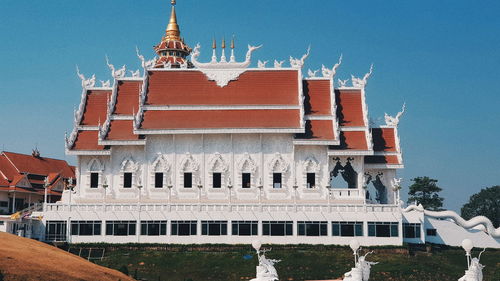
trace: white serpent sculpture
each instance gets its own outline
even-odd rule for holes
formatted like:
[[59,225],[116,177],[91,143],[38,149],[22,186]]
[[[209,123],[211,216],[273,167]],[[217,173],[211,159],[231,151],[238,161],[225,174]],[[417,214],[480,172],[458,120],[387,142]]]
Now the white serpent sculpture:
[[500,238],[500,227],[495,229],[491,221],[487,217],[483,216],[478,216],[474,217],[469,220],[464,219],[455,212],[447,210],[448,211],[433,211],[425,210],[421,204],[417,205],[419,206],[411,205],[402,211],[404,212],[417,211],[422,212],[426,215],[430,217],[439,218],[450,218],[454,220],[457,224],[466,229],[472,228],[478,225],[483,225],[486,229],[487,233],[491,236],[495,238]]

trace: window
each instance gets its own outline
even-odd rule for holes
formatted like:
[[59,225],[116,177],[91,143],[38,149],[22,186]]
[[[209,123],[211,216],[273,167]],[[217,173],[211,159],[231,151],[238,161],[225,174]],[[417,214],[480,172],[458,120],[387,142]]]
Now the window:
[[202,235],[217,236],[223,235],[227,235],[227,221],[202,221]]
[[197,225],[197,221],[172,221],[171,224],[171,235],[182,236],[196,235],[197,231],[196,230]]
[[239,236],[251,236],[258,235],[258,222],[256,221],[232,221],[232,235]]
[[71,235],[82,236],[88,236],[101,235],[101,221],[71,221]]
[[136,235],[136,221],[106,221],[106,235],[117,236],[125,236]]
[[437,236],[437,230],[435,229],[426,229],[427,236]]
[[297,222],[298,234],[300,236],[327,236],[327,222],[325,221],[299,221]]
[[132,173],[128,172],[125,172],[124,175],[123,179],[124,179],[123,183],[123,187],[126,188],[131,188],[132,186]]
[[363,236],[363,222],[339,222],[334,221],[333,223],[332,221],[332,235],[335,236],[351,237],[358,236]]
[[368,222],[368,236],[375,237],[398,237],[398,223],[396,222]]
[[291,221],[264,221],[262,222],[263,228],[263,235],[276,236],[289,236],[293,235],[293,222]]
[[99,177],[99,173],[92,172],[90,175],[90,188],[96,188],[98,187]]
[[45,240],[48,241],[66,241],[66,236],[67,226],[66,221],[47,221],[46,223],[46,227]]
[[153,236],[166,235],[167,221],[141,221],[141,235],[149,236]]
[[251,174],[249,173],[242,173],[242,188],[250,188],[251,186]]
[[163,186],[163,182],[164,174],[160,172],[156,172],[155,175],[155,188],[162,188]]
[[220,173],[213,173],[213,188],[221,188],[222,184],[222,174]]
[[192,188],[192,173],[184,173],[184,187],[187,188]]
[[420,230],[421,226],[420,223],[403,223],[403,237],[406,238],[420,238]]
[[315,173],[307,173],[307,188],[313,188],[315,187],[315,183],[316,177]]
[[0,208],[7,208],[8,206],[8,201],[0,201]]
[[281,188],[282,186],[282,174],[280,173],[273,173],[273,188]]

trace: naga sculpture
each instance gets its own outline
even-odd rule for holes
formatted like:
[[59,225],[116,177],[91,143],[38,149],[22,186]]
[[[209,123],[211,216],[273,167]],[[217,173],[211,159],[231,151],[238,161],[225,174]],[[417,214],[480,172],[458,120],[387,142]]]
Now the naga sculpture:
[[249,280],[252,281],[279,281],[278,275],[274,265],[282,260],[269,259],[265,257],[265,253],[271,250],[265,249],[261,250],[261,241],[255,241],[251,243],[257,253],[259,264],[256,268],[256,278]]
[[268,61],[264,61],[258,60],[258,68],[265,68],[266,65]]
[[445,211],[433,211],[425,210],[421,204],[417,205],[411,205],[402,211],[407,212],[414,211],[423,212],[427,216],[435,218],[444,219],[454,219],[455,223],[466,229],[472,228],[478,225],[483,225],[489,235],[495,238],[500,238],[500,227],[495,229],[491,221],[487,217],[483,216],[478,216],[474,217],[467,221],[454,212],[449,210]]
[[313,70],[309,69],[308,72],[309,79],[310,78],[316,77],[316,73],[320,70],[311,71]]
[[352,75],[351,76],[353,87],[358,88],[365,88],[366,84],[367,86],[368,78],[372,75],[373,71],[373,64],[372,64],[368,73],[364,75],[364,77],[363,78],[359,78]]
[[398,126],[400,119],[400,118],[404,113],[406,108],[406,104],[404,103],[402,107],[402,111],[398,112],[396,116],[394,117],[391,116],[386,113],[384,113],[384,118],[387,126]]
[[126,68],[124,64],[122,67],[123,68],[115,69],[114,65],[109,63],[109,60],[107,56],[106,57],[106,62],[111,71],[112,76],[116,79],[119,78],[123,78],[126,74]]
[[306,54],[305,54],[299,59],[294,58],[290,56],[289,61],[290,59],[290,64],[292,68],[302,68],[303,64],[304,66],[305,61],[308,57],[310,53],[310,45],[307,50]]
[[322,67],[322,73],[323,77],[333,79],[336,73],[338,68],[342,63],[343,55],[341,54],[340,58],[339,56],[339,61],[334,65],[332,69],[326,68],[323,64]]
[[91,88],[95,86],[96,80],[95,74],[93,74],[91,78],[86,79],[84,75],[80,73],[79,68],[80,67],[76,66],[77,74],[81,80],[82,84],[82,88],[84,89]]

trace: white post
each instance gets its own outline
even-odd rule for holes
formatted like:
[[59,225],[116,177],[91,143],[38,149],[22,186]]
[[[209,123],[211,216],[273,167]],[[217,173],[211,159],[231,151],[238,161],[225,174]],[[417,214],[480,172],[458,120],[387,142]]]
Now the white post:
[[47,176],[44,181],[44,202],[43,211],[46,212],[47,204],[47,194],[48,190],[47,190],[49,185],[48,178]]

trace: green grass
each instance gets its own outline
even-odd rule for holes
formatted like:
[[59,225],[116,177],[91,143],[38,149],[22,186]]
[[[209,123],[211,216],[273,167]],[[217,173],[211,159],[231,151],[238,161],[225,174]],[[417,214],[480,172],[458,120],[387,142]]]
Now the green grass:
[[[250,245],[120,245],[99,244],[95,245],[72,245],[78,247],[102,247],[106,248],[105,258],[95,263],[119,270],[127,268],[130,275],[146,280],[179,281],[191,280],[195,281],[216,280],[220,281],[247,280],[255,277],[255,268],[257,260]],[[446,281],[451,280],[455,281],[463,275],[466,265],[464,250],[457,248],[448,248],[434,247],[429,251],[420,251],[410,255],[407,247],[371,247],[375,252],[369,256],[368,260],[381,262],[372,267],[371,281],[377,281],[402,280],[406,281],[419,280]],[[292,246],[274,245],[272,251],[268,253],[267,257],[282,260],[276,267],[281,280],[331,279],[341,277],[343,273],[349,271],[353,263],[352,251],[347,247],[340,246],[306,245],[296,245]],[[488,250],[482,255],[481,263],[487,266],[483,271],[485,281],[494,280],[500,280],[500,250]],[[253,255],[251,259],[244,259],[244,255]],[[474,256],[479,253],[476,249]]]

